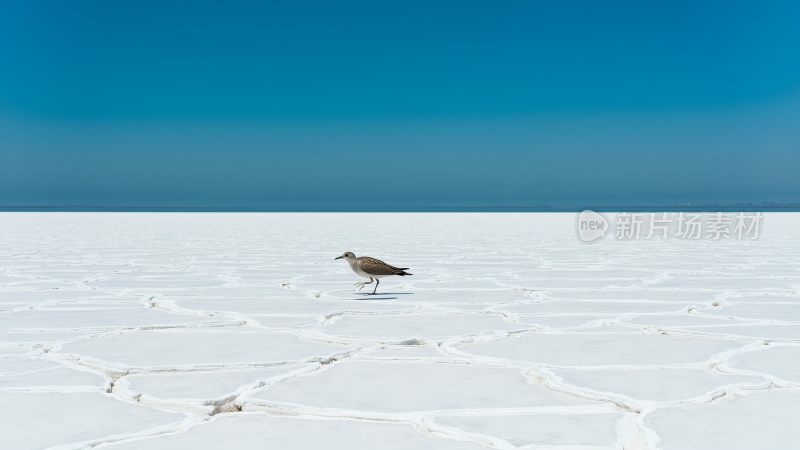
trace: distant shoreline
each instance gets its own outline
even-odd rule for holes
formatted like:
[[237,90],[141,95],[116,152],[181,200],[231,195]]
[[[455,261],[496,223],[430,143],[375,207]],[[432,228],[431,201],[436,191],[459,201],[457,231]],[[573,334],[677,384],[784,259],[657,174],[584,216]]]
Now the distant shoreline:
[[234,207],[202,206],[198,207],[168,206],[8,206],[0,206],[0,212],[153,212],[260,213],[383,213],[451,213],[481,213],[532,212],[573,213],[588,209],[600,212],[768,212],[800,212],[800,205],[768,204],[763,205],[743,204],[741,205],[679,205],[675,206],[655,205],[633,205],[587,206],[583,207],[571,206],[417,206],[400,207],[354,206],[333,205],[329,206],[275,206],[253,207]]

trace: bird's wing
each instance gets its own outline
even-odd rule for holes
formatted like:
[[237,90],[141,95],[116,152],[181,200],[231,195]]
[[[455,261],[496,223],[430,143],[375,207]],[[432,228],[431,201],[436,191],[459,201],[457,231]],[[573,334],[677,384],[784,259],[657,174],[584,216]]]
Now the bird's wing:
[[395,267],[375,258],[367,257],[359,257],[357,259],[360,269],[365,272],[372,275],[396,275],[401,273],[403,269]]

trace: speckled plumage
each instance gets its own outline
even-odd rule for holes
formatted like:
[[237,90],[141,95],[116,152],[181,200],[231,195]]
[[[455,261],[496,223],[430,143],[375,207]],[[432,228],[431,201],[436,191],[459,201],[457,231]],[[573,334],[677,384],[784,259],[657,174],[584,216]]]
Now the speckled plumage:
[[354,265],[367,274],[375,276],[381,276],[396,275],[401,276],[412,275],[404,271],[409,268],[399,268],[386,263],[378,259],[366,256],[362,256],[355,259]]

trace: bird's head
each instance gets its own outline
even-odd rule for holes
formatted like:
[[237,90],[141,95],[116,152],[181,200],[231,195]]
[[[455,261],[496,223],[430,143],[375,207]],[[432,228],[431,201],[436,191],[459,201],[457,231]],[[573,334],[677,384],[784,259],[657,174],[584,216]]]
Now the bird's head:
[[356,258],[356,257],[353,253],[348,251],[348,252],[343,253],[341,256],[335,258],[336,260],[341,259],[345,259],[349,261],[350,261]]

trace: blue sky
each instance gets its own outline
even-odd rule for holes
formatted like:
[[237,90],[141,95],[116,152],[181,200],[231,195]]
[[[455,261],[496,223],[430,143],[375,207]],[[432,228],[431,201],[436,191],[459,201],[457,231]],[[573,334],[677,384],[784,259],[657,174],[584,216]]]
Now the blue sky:
[[447,207],[561,206],[567,208],[624,205],[732,204],[800,201],[800,125],[800,27],[798,2],[415,2],[282,2],[165,5],[161,2],[18,1],[0,4],[0,205],[233,207],[273,209],[405,209]]

